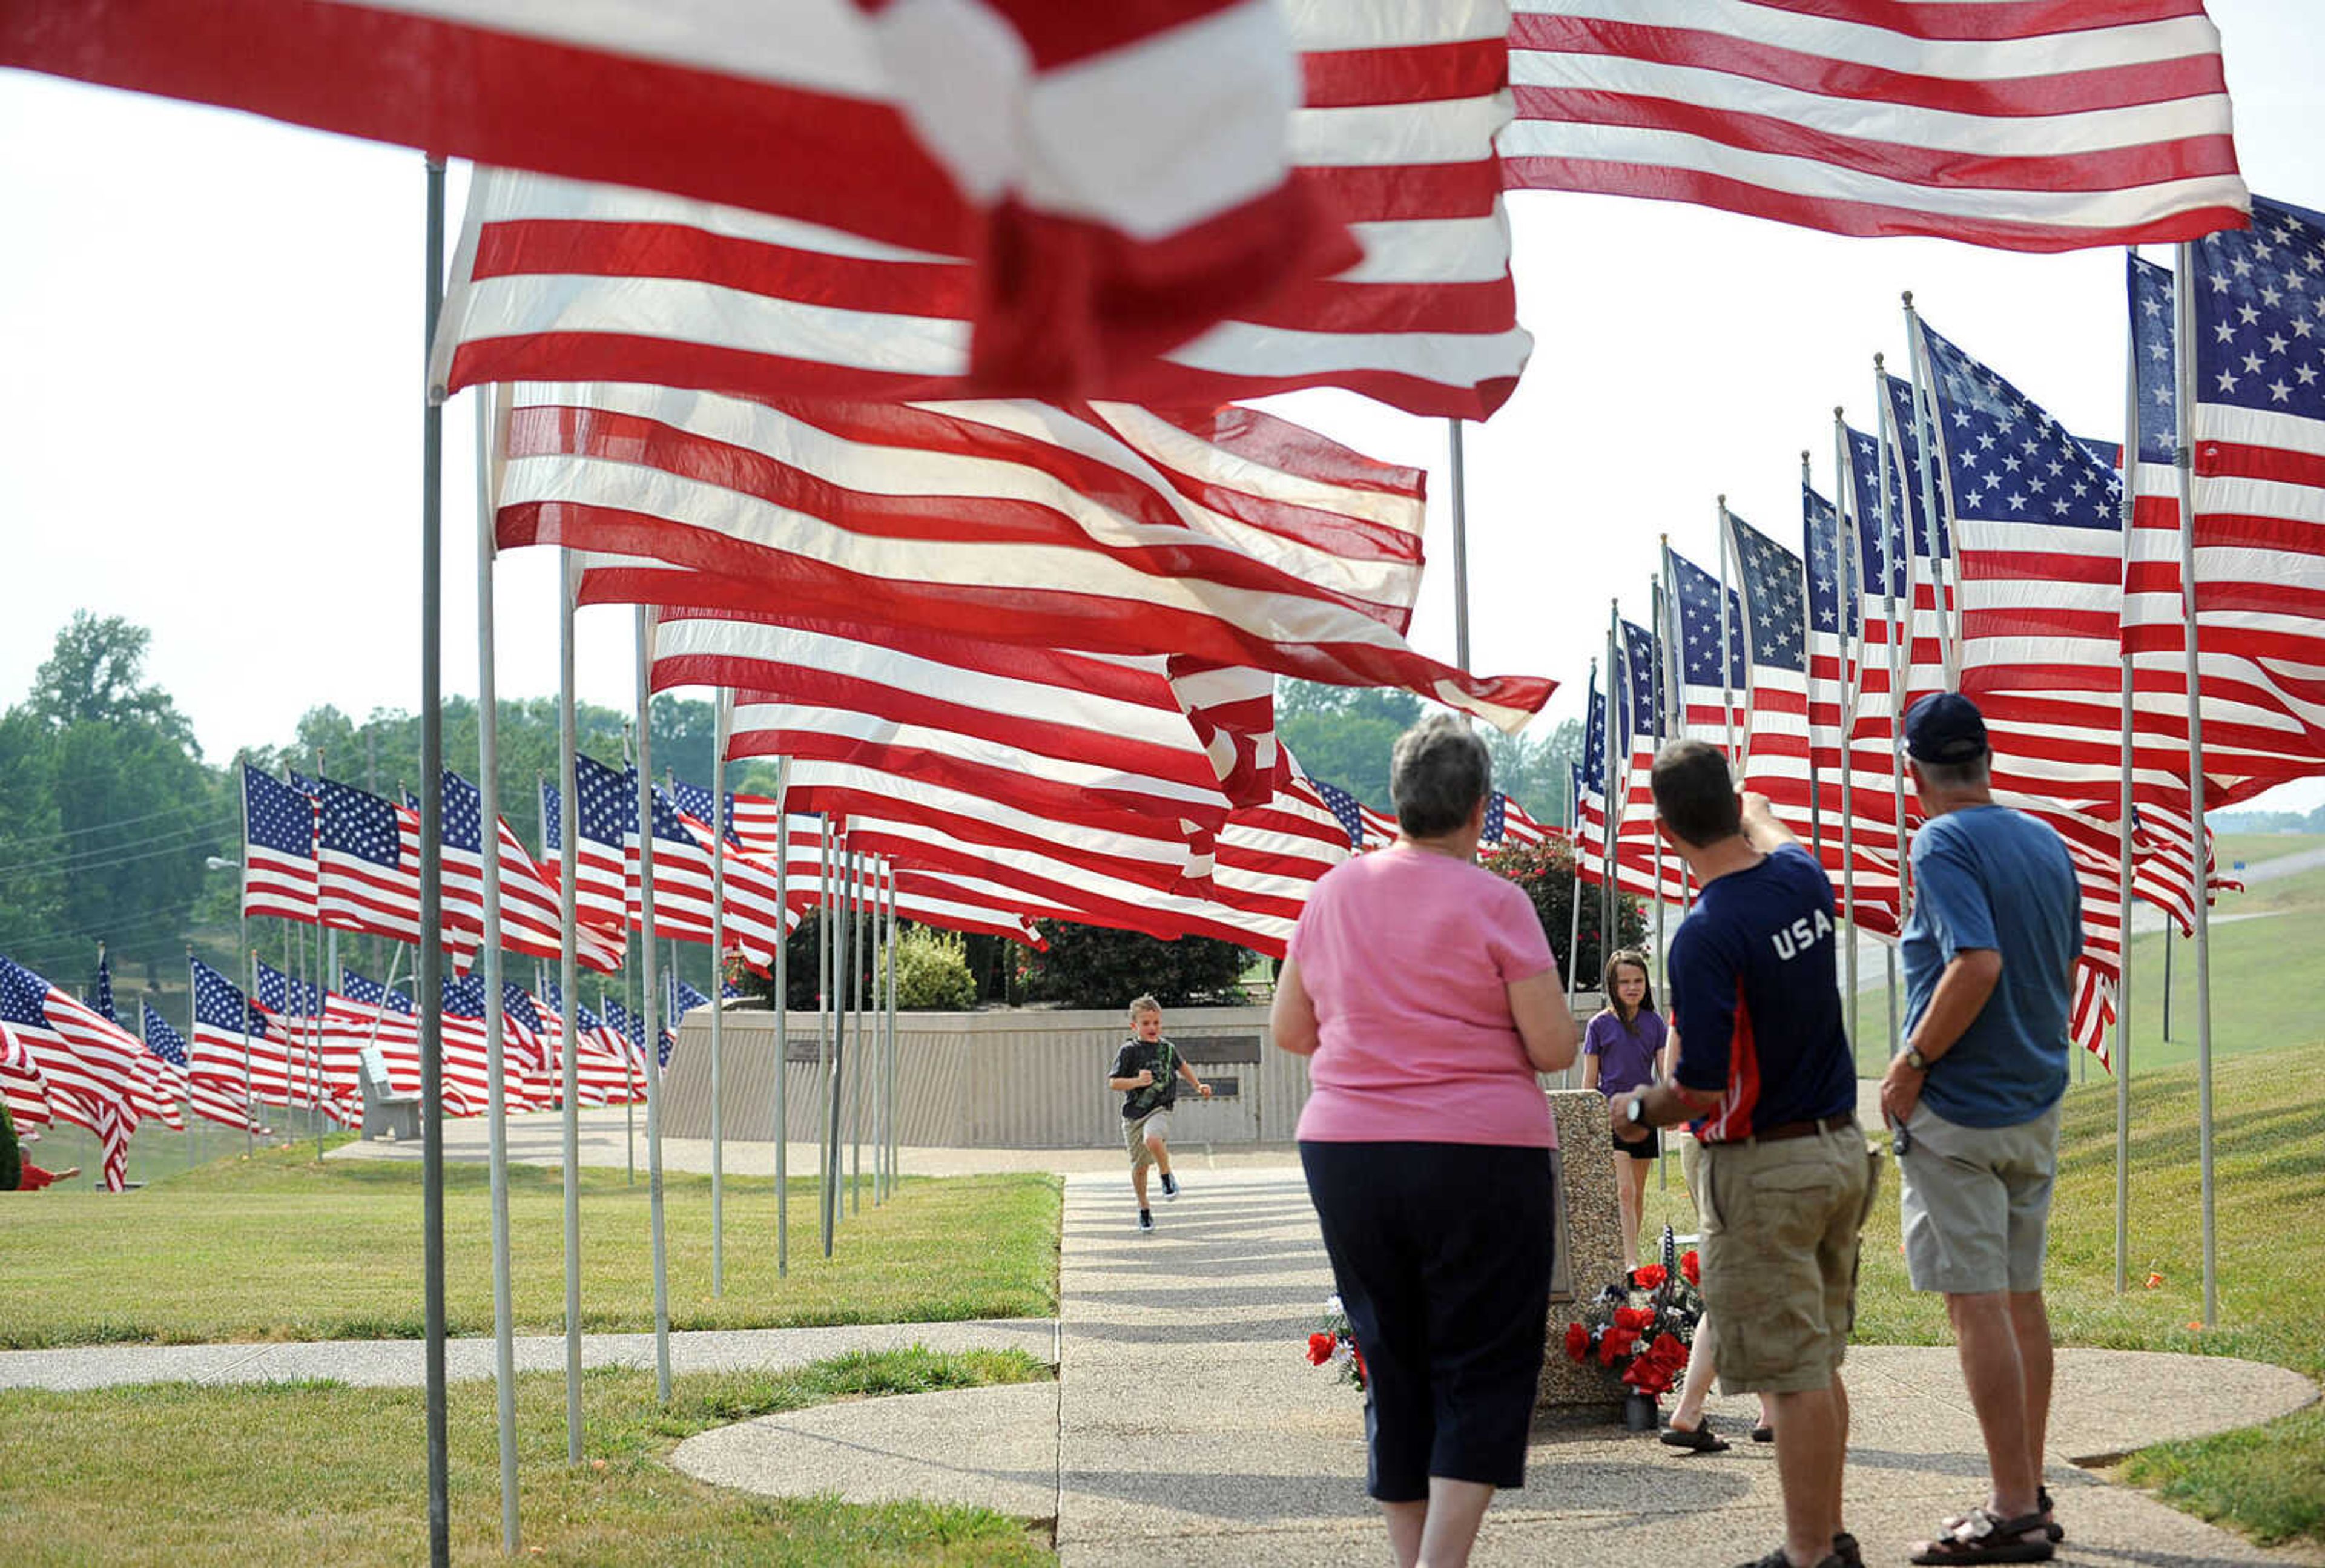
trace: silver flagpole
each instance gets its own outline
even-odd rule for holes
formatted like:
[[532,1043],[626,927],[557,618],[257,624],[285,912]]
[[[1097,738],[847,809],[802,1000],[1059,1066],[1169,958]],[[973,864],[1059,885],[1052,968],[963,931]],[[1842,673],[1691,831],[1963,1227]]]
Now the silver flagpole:
[[[481,864],[483,930],[482,940],[487,1066],[488,1157],[497,1426],[504,1554],[514,1556],[520,1548],[507,1155],[502,930],[494,574],[494,495],[487,457],[493,434],[486,392],[476,394],[477,509],[476,537],[478,672],[478,831]],[[440,769],[432,786],[440,793],[445,784]]]
[[[1819,771],[1816,765],[1813,719],[1816,685],[1813,659],[1810,656],[1808,645],[1811,610],[1810,555],[1808,542],[1804,537],[1800,592],[1803,615],[1802,670],[1805,696],[1810,712],[1809,729],[1810,752],[1808,764],[1812,854],[1821,867],[1823,844]],[[1807,517],[1806,501],[1811,480],[1811,451],[1803,448],[1801,456],[1804,524]]]
[[657,1389],[658,1401],[667,1406],[672,1396],[666,1244],[660,1112],[662,1068],[659,1048],[654,876],[654,788],[651,775],[650,704],[654,620],[653,608],[640,605],[635,611],[636,700],[636,755],[642,952],[641,1034],[646,1092],[650,1224]]
[[[1653,867],[1656,983],[1657,996],[1668,995],[1668,977],[1665,960],[1665,867],[1663,839],[1657,834],[1653,836]],[[1665,578],[1650,575],[1651,626],[1656,641],[1657,659],[1653,685],[1660,699],[1663,691],[1663,641],[1668,608],[1663,588]],[[1665,733],[1665,716],[1661,701],[1653,717],[1653,730],[1658,750],[1668,738]]]
[[1731,680],[1731,654],[1732,642],[1728,578],[1729,518],[1723,494],[1717,496],[1718,516],[1717,551],[1720,646],[1718,657],[1721,682],[1724,743],[1732,775],[1740,777],[1742,769],[1737,752]]
[[[2128,1146],[2132,913],[2134,895],[2132,827],[2135,806],[2135,656],[2119,637],[2121,680],[2121,769],[2118,831],[2118,894],[2123,919],[2112,1062],[2116,1096],[2115,1291],[2120,1296],[2127,1290]],[[2127,322],[2125,395],[2125,422],[2118,518],[2121,533],[2121,589],[2126,595],[2130,585],[2135,485],[2141,459],[2135,330]],[[2136,257],[2136,246],[2126,253]]]
[[[1607,655],[1609,680],[1605,709],[1606,793],[1603,840],[1604,878],[1601,892],[1602,921],[1599,955],[1603,963],[1613,948],[1618,906],[1616,875],[1618,816],[1617,778],[1621,775],[1617,766],[1618,749],[1626,771],[1630,738],[1626,732],[1618,743],[1616,733],[1618,710],[1615,691],[1622,685],[1627,697],[1627,666],[1617,655],[1619,602],[1610,598]],[[1627,720],[1621,727],[1626,731],[1631,728]]]
[[890,1197],[894,1197],[900,1174],[899,1056],[898,1022],[900,1007],[895,987],[895,942],[900,932],[898,869],[892,861],[889,869],[889,934],[887,1016],[888,1047],[886,1067],[886,1140],[885,1152]]
[[[241,787],[243,823],[239,876],[245,884],[237,893],[238,917],[237,983],[248,987],[251,974],[246,892],[250,844],[248,824],[248,801],[246,757],[237,753],[237,778]],[[246,1155],[255,1152],[256,1118],[252,1112],[255,1100],[252,1081],[247,997],[240,1025],[243,1051]]]
[[822,817],[820,836],[818,1035],[820,1069],[817,1082],[819,1104],[818,1205],[819,1234],[824,1256],[830,1256],[832,1242],[829,1196],[833,1178],[830,1157],[832,1092],[830,1087],[834,1059],[832,987],[835,971],[832,949],[834,891],[838,881],[834,865],[837,818],[828,813]]
[[[1568,772],[1569,792],[1568,826],[1571,884],[1570,905],[1570,935],[1566,978],[1566,999],[1570,1012],[1579,969],[1579,930],[1581,880],[1580,870],[1579,766],[1570,766]],[[1584,750],[1587,758],[1587,699],[1584,719]],[[1595,686],[1597,659],[1591,660],[1591,684]]]
[[580,1193],[578,1082],[579,1024],[578,925],[578,722],[576,702],[576,639],[572,551],[560,547],[558,553],[560,679],[559,695],[560,977],[563,1007],[562,1119],[562,1161],[565,1322],[566,1408],[569,1464],[579,1465],[584,1458],[584,1421],[581,1394],[581,1337]]
[[775,1059],[773,1090],[773,1128],[777,1218],[776,1229],[778,1277],[788,1276],[788,1078],[789,1072],[788,932],[781,929],[788,910],[789,848],[788,758],[778,758],[776,796],[776,880],[779,936],[774,962]]
[[[1879,454],[1878,492],[1884,547],[1884,608],[1889,636],[1892,775],[1898,884],[1898,911],[1901,927],[1909,899],[1910,850],[1904,793],[1903,732],[1913,637],[1913,550],[1909,534],[1892,515],[1892,446],[1884,355],[1874,355]],[[1888,1005],[1888,1056],[1894,1057],[1901,1048],[1896,951],[1894,942],[1885,948]],[[1905,593],[1902,618],[1895,597],[1896,567],[1901,552],[1905,568]]]
[[867,929],[870,886],[877,870],[868,854],[858,865],[855,882],[852,921],[857,964],[849,976],[857,1007],[855,1025],[857,1051],[849,1081],[850,1104],[848,1118],[850,1148],[849,1212],[859,1215],[862,1208],[862,1171],[865,1075],[873,1059],[866,1048],[869,1021],[866,1013],[868,998],[861,976],[871,955],[866,938],[877,932]]
[[[416,960],[423,1125],[423,1289],[430,1555],[434,1568],[445,1568],[449,1561],[443,1183],[441,1024],[442,937],[441,786],[422,792],[420,816],[420,915]],[[442,414],[438,388],[431,387],[423,407],[421,638],[421,770],[430,779],[440,780],[443,761],[440,682],[442,456]],[[442,302],[445,224],[444,163],[432,158],[427,162],[424,357],[432,347]]]
[[1907,325],[1911,400],[1915,422],[1925,510],[1930,540],[1933,590],[1941,629],[1941,656],[1948,690],[1959,690],[1960,600],[1959,578],[1952,559],[1955,513],[1948,469],[1938,458],[1945,436],[1935,418],[1934,393],[1921,323],[1913,309],[1911,290],[1902,293]]
[[1470,669],[1470,648],[1466,537],[1466,493],[1464,439],[1461,420],[1449,417],[1448,425],[1450,478],[1456,644],[1456,663],[1464,673]]
[[731,691],[722,686],[714,692],[714,752],[711,773],[712,845],[711,931],[712,962],[709,1056],[712,1255],[712,1294],[715,1299],[723,1295],[723,988],[726,946],[726,880],[727,835],[729,826],[726,791],[726,753],[731,728]]
[[[1835,512],[1841,559],[1838,565],[1845,598],[1839,645],[1843,648],[1839,755],[1840,774],[1843,898],[1843,917],[1848,938],[1844,951],[1847,1032],[1854,1067],[1860,1034],[1858,1012],[1858,927],[1855,916],[1854,878],[1855,866],[1853,776],[1855,721],[1863,654],[1864,601],[1856,537],[1858,521],[1850,511],[1851,476],[1841,407],[1834,410],[1836,475]],[[1857,626],[1853,637],[1847,624],[1853,613]]]
[[[2177,247],[2174,309],[2177,411],[2176,451],[2184,612],[2192,863],[2195,879],[2193,899],[2198,1040],[2200,1161],[2203,1281],[2203,1323],[2208,1330],[2218,1325],[2218,1304],[2209,938],[2209,886],[2201,705],[2200,598],[2193,537],[2196,515],[2192,486],[2193,419],[2197,384],[2194,366],[2196,252],[2194,243],[2182,240]],[[2130,910],[2127,905],[2122,913],[2127,950]]]
[[[843,848],[838,854],[832,942],[832,1056],[825,1087],[824,1146],[821,1157],[826,1174],[823,1186],[825,1222],[823,1235],[826,1256],[829,1257],[844,1211],[842,1185],[846,1175],[840,1149],[842,1098],[846,1078],[848,1042],[847,1037],[850,968],[848,904],[854,850]],[[833,852],[827,838],[827,854]]]

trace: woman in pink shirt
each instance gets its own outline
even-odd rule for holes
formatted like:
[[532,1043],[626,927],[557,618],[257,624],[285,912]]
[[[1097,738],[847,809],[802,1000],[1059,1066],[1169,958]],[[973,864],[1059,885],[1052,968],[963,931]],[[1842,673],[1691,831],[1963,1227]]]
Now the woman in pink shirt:
[[1312,1091],[1297,1128],[1301,1157],[1341,1299],[1367,1369],[1368,1492],[1381,1501],[1399,1564],[1461,1565],[1496,1488],[1520,1487],[1544,1342],[1553,1244],[1552,1120],[1535,1074],[1570,1066],[1578,1042],[1542,924],[1522,890],[1474,864],[1491,785],[1487,749],[1459,719],[1439,713],[1404,732],[1393,750],[1391,786],[1401,830],[1396,845],[1337,867],[1318,883],[1294,932],[1277,980],[1271,1030],[1277,1046],[1310,1058]]

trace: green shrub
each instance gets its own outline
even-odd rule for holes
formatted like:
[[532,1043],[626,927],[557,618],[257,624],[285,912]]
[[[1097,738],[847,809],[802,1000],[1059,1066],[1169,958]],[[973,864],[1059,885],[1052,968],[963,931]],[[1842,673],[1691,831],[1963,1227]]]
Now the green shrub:
[[[977,987],[968,961],[965,943],[960,935],[919,926],[902,927],[895,946],[894,964],[898,1006],[904,1010],[967,1010],[977,1004]],[[880,975],[875,993],[885,1002],[885,973]]]
[[[1553,837],[1531,846],[1512,846],[1481,855],[1480,865],[1515,882],[1533,900],[1563,979],[1570,975],[1581,988],[1596,988],[1601,980],[1606,948],[1599,938],[1604,908],[1601,888],[1585,883],[1578,932],[1573,922],[1574,866],[1567,841]],[[1644,946],[1648,926],[1640,902],[1629,894],[1617,894],[1616,948]],[[1581,967],[1577,970],[1569,950],[1570,937],[1579,937]]]
[[21,1180],[21,1154],[12,1118],[5,1102],[0,1100],[0,1192],[16,1191]]
[[1196,1003],[1239,1003],[1244,997],[1237,982],[1252,960],[1249,951],[1237,944],[1214,938],[1189,936],[1167,942],[1140,933],[1057,921],[1043,921],[1039,925],[1050,946],[1043,951],[1023,952],[1019,959],[1028,999],[1061,1003],[1071,1007],[1119,1009],[1140,994],[1152,994],[1166,1007]]

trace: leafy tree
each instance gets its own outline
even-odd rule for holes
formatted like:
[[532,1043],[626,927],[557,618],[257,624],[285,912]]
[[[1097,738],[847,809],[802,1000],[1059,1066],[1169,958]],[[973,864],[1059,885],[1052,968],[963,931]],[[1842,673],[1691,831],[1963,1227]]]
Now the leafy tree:
[[1389,756],[1396,737],[1420,719],[1423,704],[1414,694],[1393,689],[1338,687],[1295,681],[1278,682],[1276,702],[1276,732],[1310,775],[1344,789],[1383,810],[1388,809]]
[[27,705],[34,715],[57,730],[82,722],[142,723],[174,739],[194,758],[200,755],[189,723],[161,688],[141,683],[152,633],[118,617],[98,618],[81,609],[60,633],[51,657],[39,667]]
[[60,837],[50,783],[52,771],[48,728],[26,708],[16,708],[0,716],[0,952],[21,955],[58,926],[64,882],[59,858],[70,841]]
[[1039,925],[1050,946],[1044,951],[1022,952],[1018,961],[1027,998],[1079,1007],[1121,1007],[1141,993],[1152,994],[1166,1007],[1199,1002],[1240,1001],[1239,979],[1253,957],[1241,946],[1218,939],[1190,936],[1166,942],[1144,934],[1051,920]]
[[[1579,987],[1596,989],[1603,971],[1606,945],[1602,942],[1603,895],[1598,886],[1583,884],[1579,933],[1579,969],[1570,951],[1570,936],[1574,931],[1574,868],[1568,842],[1554,838],[1533,846],[1506,848],[1483,858],[1480,864],[1516,883],[1533,900],[1562,978],[1571,976]],[[1645,940],[1646,922],[1639,902],[1629,895],[1617,894],[1615,948],[1640,946]]]

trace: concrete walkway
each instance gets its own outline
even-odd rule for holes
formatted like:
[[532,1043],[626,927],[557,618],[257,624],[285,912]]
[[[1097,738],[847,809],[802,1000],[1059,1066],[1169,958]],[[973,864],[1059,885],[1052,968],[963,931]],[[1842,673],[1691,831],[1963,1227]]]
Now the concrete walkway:
[[[1138,1235],[1120,1171],[1069,1177],[1063,1236],[1059,1383],[848,1403],[756,1420],[689,1439],[676,1453],[680,1468],[705,1480],[774,1496],[834,1492],[858,1501],[917,1498],[977,1503],[1055,1523],[1061,1561],[1070,1568],[1186,1563],[1319,1564],[1387,1560],[1376,1508],[1361,1495],[1365,1462],[1359,1396],[1301,1356],[1331,1284],[1302,1183],[1291,1170],[1208,1171],[1185,1162],[1188,1193],[1158,1210],[1159,1232]],[[1690,1457],[1607,1427],[1544,1431],[1534,1443],[1528,1489],[1497,1501],[1475,1560],[1487,1565],[1622,1562],[1721,1565],[1760,1554],[1782,1535],[1773,1451],[1741,1441],[1749,1402],[1718,1400],[1713,1419],[1739,1440],[1729,1453]],[[2061,1353],[2050,1480],[2070,1539],[2059,1562],[2144,1568],[2285,1561],[2072,1466],[2154,1443],[2265,1421],[2316,1400],[2314,1386],[2282,1369],[2218,1359],[2072,1350]],[[1848,1518],[1873,1562],[1902,1562],[1904,1545],[1981,1496],[1983,1460],[1950,1350],[1866,1347],[1849,1358],[1855,1418]]]

